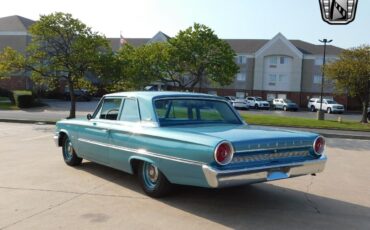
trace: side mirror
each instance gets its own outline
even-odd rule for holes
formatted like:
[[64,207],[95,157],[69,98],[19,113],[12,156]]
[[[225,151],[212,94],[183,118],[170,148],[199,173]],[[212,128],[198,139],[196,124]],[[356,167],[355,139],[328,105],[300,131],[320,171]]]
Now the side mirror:
[[90,120],[92,119],[92,115],[91,114],[87,114],[87,119]]

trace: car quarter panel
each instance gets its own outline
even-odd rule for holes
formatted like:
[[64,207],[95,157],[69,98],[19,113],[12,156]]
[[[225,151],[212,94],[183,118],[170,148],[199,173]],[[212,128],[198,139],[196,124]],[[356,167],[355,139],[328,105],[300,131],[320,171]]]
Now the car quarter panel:
[[146,159],[158,167],[166,176],[169,181],[173,183],[188,185],[206,186],[206,182],[202,170],[202,164],[209,164],[214,161],[213,154],[214,148],[220,140],[219,138],[207,137],[203,135],[191,134],[184,136],[175,131],[167,130],[162,130],[158,128],[143,128],[139,125],[131,125],[127,124],[111,131],[111,145],[113,146],[110,152],[110,159],[112,167],[128,172],[132,172],[131,167],[131,159],[137,159],[141,160]]

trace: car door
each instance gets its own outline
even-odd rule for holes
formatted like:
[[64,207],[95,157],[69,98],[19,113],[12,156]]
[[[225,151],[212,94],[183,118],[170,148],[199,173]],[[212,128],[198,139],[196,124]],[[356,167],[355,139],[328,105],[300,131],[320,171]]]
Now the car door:
[[129,157],[133,155],[138,151],[138,144],[137,144],[140,139],[140,135],[137,130],[140,130],[140,114],[139,109],[138,102],[136,98],[124,98],[123,104],[122,111],[119,118],[119,128],[111,130],[110,137],[110,142],[113,148],[111,148],[109,153],[110,157],[110,166],[125,171],[130,171]]
[[111,129],[116,125],[122,102],[122,98],[116,97],[110,97],[108,98],[104,98],[91,119],[90,119],[82,129],[79,135],[79,151],[83,157],[104,164],[109,164],[110,139],[109,140]]
[[280,99],[275,99],[275,108],[280,109],[282,108],[282,105],[280,104],[282,104]]

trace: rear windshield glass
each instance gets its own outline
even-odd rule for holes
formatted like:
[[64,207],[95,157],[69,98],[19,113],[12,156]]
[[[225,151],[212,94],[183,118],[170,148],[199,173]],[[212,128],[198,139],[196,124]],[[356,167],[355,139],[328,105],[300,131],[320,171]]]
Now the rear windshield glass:
[[155,109],[160,125],[164,126],[171,125],[192,124],[213,123],[236,124],[241,124],[241,122],[237,116],[234,112],[230,107],[227,102],[213,100],[199,99],[162,99],[154,101]]

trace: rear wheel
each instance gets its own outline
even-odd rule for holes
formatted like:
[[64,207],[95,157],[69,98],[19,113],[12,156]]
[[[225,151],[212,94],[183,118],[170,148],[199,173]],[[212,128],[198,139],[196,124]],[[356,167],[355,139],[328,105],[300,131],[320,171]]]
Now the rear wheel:
[[311,111],[311,112],[315,112],[316,110],[314,106],[312,106],[310,107]]
[[283,108],[284,111],[287,111],[287,107],[285,105]]
[[148,162],[141,162],[139,165],[138,172],[138,176],[140,184],[145,193],[149,196],[157,198],[162,197],[168,194],[172,189],[172,185],[167,179],[161,171],[154,165]]
[[77,156],[76,153],[68,136],[63,137],[62,146],[63,157],[66,164],[70,166],[75,166],[80,165],[83,159]]
[[259,108],[258,104],[255,104],[254,108],[257,109]]

